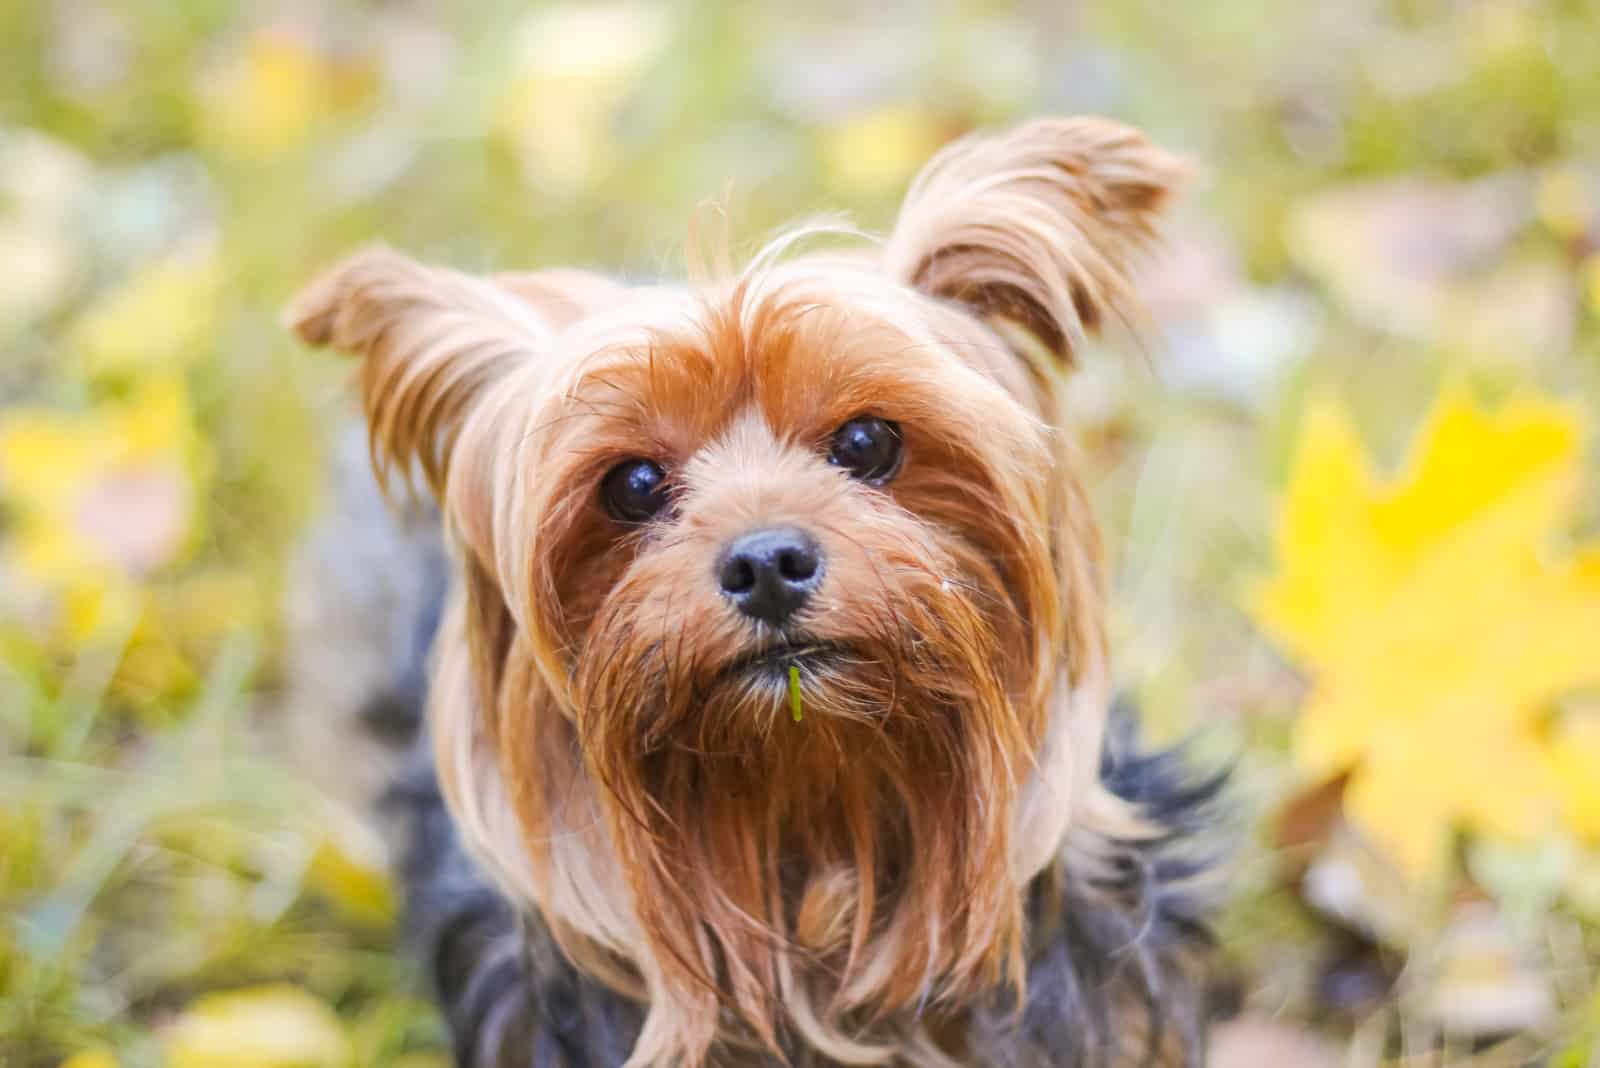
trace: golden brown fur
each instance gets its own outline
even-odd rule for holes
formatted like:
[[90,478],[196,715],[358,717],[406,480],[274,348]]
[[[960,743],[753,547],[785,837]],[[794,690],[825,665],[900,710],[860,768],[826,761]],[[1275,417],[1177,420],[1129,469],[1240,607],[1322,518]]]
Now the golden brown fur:
[[[745,1047],[776,1053],[797,1040],[837,1063],[947,1064],[962,1054],[958,1023],[974,1001],[1024,987],[1025,888],[1045,868],[1064,862],[1091,882],[1109,843],[1155,833],[1140,813],[1102,789],[1097,772],[1108,699],[1102,579],[1096,530],[1057,411],[1053,375],[1040,372],[1025,351],[1041,346],[1062,361],[1107,317],[1135,314],[1127,276],[1182,168],[1127,127],[1083,119],[1042,121],[944,150],[913,186],[894,232],[873,253],[796,255],[791,234],[737,275],[685,288],[628,288],[578,271],[478,278],[420,265],[381,248],[357,254],[306,290],[289,315],[303,339],[363,356],[361,381],[379,473],[421,465],[459,548],[459,578],[437,648],[430,716],[442,787],[467,845],[514,899],[535,910],[576,965],[649,1006],[630,1065],[699,1064]],[[754,525],[803,523],[827,553],[827,579],[802,619],[805,640],[835,643],[845,654],[806,670],[803,723],[792,723],[783,686],[738,670],[739,660],[782,639],[732,612],[710,577],[720,547]],[[904,469],[885,487],[852,481],[822,455],[835,427],[867,412],[904,428]],[[655,460],[670,474],[671,515],[641,527],[619,526],[601,506],[597,486],[611,466],[631,456]]]

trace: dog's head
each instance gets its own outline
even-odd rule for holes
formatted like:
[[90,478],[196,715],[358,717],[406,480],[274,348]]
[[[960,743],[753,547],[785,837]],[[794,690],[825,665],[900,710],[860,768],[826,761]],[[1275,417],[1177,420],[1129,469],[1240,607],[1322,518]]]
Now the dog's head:
[[1106,319],[1131,314],[1128,264],[1145,246],[1182,169],[1133,130],[1098,120],[1047,120],[945,149],[914,183],[891,236],[869,250],[795,254],[796,231],[735,276],[673,289],[628,287],[577,271],[477,278],[419,265],[383,249],[359,254],[307,289],[290,314],[302,338],[364,356],[361,380],[379,474],[418,465],[442,503],[459,550],[460,591],[440,643],[431,712],[443,783],[469,842],[509,888],[537,906],[581,964],[651,1000],[635,1062],[699,1058],[729,1032],[776,1049],[793,1033],[841,1061],[886,1057],[885,1031],[913,1042],[911,1018],[1006,982],[1021,984],[1021,887],[1072,839],[1137,832],[1094,782],[1105,709],[1104,614],[1096,532],[1057,411],[1054,383],[1080,343]]

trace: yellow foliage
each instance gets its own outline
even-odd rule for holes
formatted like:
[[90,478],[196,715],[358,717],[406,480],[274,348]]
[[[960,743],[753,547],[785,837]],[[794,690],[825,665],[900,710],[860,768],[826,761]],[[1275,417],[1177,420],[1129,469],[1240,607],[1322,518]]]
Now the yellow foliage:
[[1480,67],[1492,69],[1502,64],[1536,54],[1540,46],[1539,24],[1523,4],[1490,2],[1467,5],[1459,27],[1463,55]]
[[0,574],[19,597],[19,618],[31,642],[72,650],[86,643],[124,642],[118,688],[131,696],[171,694],[195,681],[190,655],[212,648],[239,625],[259,619],[265,609],[256,579],[242,570],[216,569],[174,576],[172,569],[185,562],[199,532],[203,490],[210,476],[210,453],[195,421],[183,380],[174,374],[144,375],[131,393],[82,411],[16,407],[0,415],[0,499],[11,521],[0,544]]
[[168,372],[201,353],[214,337],[220,286],[220,272],[216,261],[208,257],[202,259],[170,258],[144,268],[92,305],[76,323],[66,342],[69,349],[77,351],[90,375]]
[[890,105],[858,115],[822,130],[820,135],[819,154],[824,173],[832,184],[846,192],[857,195],[883,192],[902,186],[940,145],[941,129],[929,112],[911,105]]
[[1600,841],[1600,718],[1589,716],[1564,724],[1555,747],[1554,767],[1563,795],[1566,819],[1576,832],[1593,841]]
[[139,580],[176,560],[193,538],[199,487],[205,472],[205,453],[182,380],[172,376],[152,376],[126,398],[107,402],[81,413],[19,408],[0,416],[0,495],[13,519],[0,558],[18,580],[54,602],[53,629],[68,641],[82,642],[106,631],[129,631],[145,610]]
[[349,1058],[349,1041],[337,1016],[325,1003],[300,988],[285,986],[265,986],[201,997],[180,1015],[165,1035],[165,1052],[169,1068],[321,1068],[341,1065]]
[[1600,318],[1600,253],[1588,257],[1584,262],[1579,273],[1585,299],[1591,313]]
[[1560,168],[1541,173],[1535,192],[1535,211],[1556,236],[1569,240],[1579,238],[1587,231],[1593,220],[1594,211],[1583,173],[1567,168]]
[[1563,809],[1581,813],[1580,801],[1562,796],[1554,766],[1573,757],[1540,733],[1540,717],[1556,697],[1600,680],[1600,570],[1589,558],[1561,558],[1551,545],[1574,503],[1582,456],[1582,422],[1575,408],[1535,396],[1510,399],[1492,413],[1482,411],[1461,391],[1447,391],[1430,415],[1398,478],[1384,482],[1372,475],[1360,442],[1343,411],[1328,402],[1314,406],[1307,419],[1276,532],[1278,571],[1255,596],[1255,614],[1266,630],[1308,670],[1314,683],[1295,729],[1295,757],[1303,770],[1321,777],[1351,771],[1346,813],[1415,879],[1439,872],[1453,827],[1513,841],[1537,833]]
[[514,69],[498,108],[497,125],[529,177],[559,192],[570,192],[603,173],[613,156],[610,126],[617,110],[652,61],[668,43],[670,26],[664,10],[656,6],[624,1],[586,4],[562,3],[532,11],[517,29],[514,40]]
[[59,1068],[118,1068],[117,1058],[109,1051],[101,1049],[82,1051],[68,1058],[60,1064]]
[[168,629],[185,642],[215,645],[238,628],[242,622],[263,620],[270,609],[259,579],[244,569],[220,569],[193,573],[163,590],[163,619]]
[[190,526],[195,483],[201,472],[201,444],[182,381],[172,376],[150,377],[128,398],[105,403],[85,413],[66,413],[45,409],[13,409],[0,418],[0,490],[18,524],[8,547],[25,573],[47,580],[67,580],[87,572],[115,572],[162,561],[132,560],[133,549],[117,543],[117,531],[103,529],[88,513],[91,497],[113,479],[148,478],[154,495],[162,494],[167,482],[175,483],[180,498],[152,500],[156,505],[174,508],[179,538]]
[[360,859],[331,840],[326,840],[317,847],[305,876],[307,886],[356,921],[377,926],[388,924],[395,916],[396,902],[393,888],[384,870]]
[[373,87],[373,73],[361,64],[340,64],[323,52],[307,34],[286,29],[268,28],[253,33],[242,47],[213,72],[201,96],[200,122],[204,139],[232,154],[246,159],[269,160],[287,155],[303,145],[319,125],[331,115],[368,95]]

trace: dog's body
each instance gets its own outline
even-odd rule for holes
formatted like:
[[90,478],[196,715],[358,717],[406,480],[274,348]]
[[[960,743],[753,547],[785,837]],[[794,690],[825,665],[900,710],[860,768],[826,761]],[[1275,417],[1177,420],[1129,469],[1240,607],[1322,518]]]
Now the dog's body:
[[794,256],[782,241],[737,278],[678,288],[630,288],[578,271],[475,279],[377,251],[350,260],[304,293],[291,316],[303,338],[360,355],[373,458],[380,476],[417,465],[441,506],[455,559],[452,595],[437,637],[425,743],[393,796],[411,917],[467,1064],[1128,1065],[1200,1062],[1202,908],[1184,846],[1211,791],[1182,785],[1168,759],[1134,757],[1109,716],[1097,534],[1060,420],[1050,359],[1064,360],[1103,319],[1131,313],[1127,261],[1150,240],[1178,168],[1134,132],[1104,122],[1040,121],[999,139],[958,144],[929,165],[880,253]]

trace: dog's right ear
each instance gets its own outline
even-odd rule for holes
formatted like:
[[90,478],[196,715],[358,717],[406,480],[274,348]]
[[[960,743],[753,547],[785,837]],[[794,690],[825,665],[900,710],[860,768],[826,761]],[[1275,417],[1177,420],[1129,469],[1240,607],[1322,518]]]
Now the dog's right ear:
[[416,465],[442,502],[454,443],[471,412],[496,382],[535,358],[552,331],[536,307],[500,284],[448,269],[426,266],[382,246],[359,251],[323,274],[290,302],[285,322],[305,342],[360,357],[359,388],[368,423],[374,469],[387,486],[397,469],[404,478]]
[[493,467],[516,450],[497,440],[506,420],[496,418],[496,408],[516,407],[516,397],[493,401],[497,385],[518,386],[511,379],[537,374],[553,333],[615,300],[626,288],[602,275],[567,269],[478,277],[417,262],[387,248],[375,246],[356,253],[323,274],[290,302],[284,321],[303,341],[361,358],[359,389],[367,420],[373,469],[385,488],[419,470],[457,531],[486,568],[493,569]]

